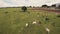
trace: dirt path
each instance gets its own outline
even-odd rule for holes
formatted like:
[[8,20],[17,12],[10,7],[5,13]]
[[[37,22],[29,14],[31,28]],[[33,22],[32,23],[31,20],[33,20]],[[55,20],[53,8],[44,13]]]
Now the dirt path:
[[54,9],[42,8],[34,8],[31,10],[42,10],[50,12],[60,13],[60,9]]

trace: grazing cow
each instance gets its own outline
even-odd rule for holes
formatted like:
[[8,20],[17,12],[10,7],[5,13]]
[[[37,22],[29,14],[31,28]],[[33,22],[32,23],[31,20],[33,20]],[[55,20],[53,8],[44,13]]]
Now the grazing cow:
[[27,7],[23,6],[22,8],[23,12],[26,12],[27,11]]
[[50,29],[49,28],[45,28],[48,33],[49,34],[50,33]]
[[24,25],[27,27],[30,25],[27,23]]
[[32,24],[36,24],[38,22],[34,21],[33,22]]

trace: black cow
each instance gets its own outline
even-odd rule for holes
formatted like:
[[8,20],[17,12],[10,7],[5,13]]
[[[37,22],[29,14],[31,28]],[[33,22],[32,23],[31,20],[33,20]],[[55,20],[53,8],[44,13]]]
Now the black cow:
[[22,8],[23,12],[26,12],[27,11],[27,7],[23,6]]

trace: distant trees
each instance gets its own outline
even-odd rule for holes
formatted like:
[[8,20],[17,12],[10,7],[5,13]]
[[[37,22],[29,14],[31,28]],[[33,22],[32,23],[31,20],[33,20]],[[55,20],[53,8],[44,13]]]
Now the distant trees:
[[47,4],[41,6],[44,7],[44,8],[49,6],[45,5]]
[[40,7],[45,8],[51,8],[60,9],[60,4],[53,4],[50,6],[49,6],[45,4]]
[[45,4],[46,5],[42,5],[43,8],[50,8],[50,6],[49,6]]
[[30,8],[32,7],[31,5]]
[[60,9],[60,5],[59,4],[58,9]]
[[22,12],[26,12],[27,11],[27,7],[23,6],[21,9],[24,11]]
[[58,9],[60,9],[60,4],[54,4],[50,6]]
[[53,4],[52,3],[51,8],[56,9],[56,4]]
[[51,7],[56,7],[56,4],[52,4],[54,5],[51,5]]

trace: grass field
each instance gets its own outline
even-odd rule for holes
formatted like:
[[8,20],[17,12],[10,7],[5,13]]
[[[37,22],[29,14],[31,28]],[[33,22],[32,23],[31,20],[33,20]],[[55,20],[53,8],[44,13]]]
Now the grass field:
[[[29,10],[28,8],[27,12],[21,12],[23,11],[19,8],[0,8],[0,34],[47,34],[47,31],[44,29],[47,27],[51,30],[49,34],[60,34],[60,17],[57,17],[57,15],[60,15],[60,14],[49,12],[41,10]],[[35,24],[33,25],[32,23],[34,20],[42,22],[40,23],[42,24]],[[29,23],[29,27],[24,26],[26,25],[24,24]],[[47,16],[49,20],[45,20],[45,19]]]

